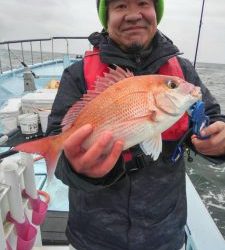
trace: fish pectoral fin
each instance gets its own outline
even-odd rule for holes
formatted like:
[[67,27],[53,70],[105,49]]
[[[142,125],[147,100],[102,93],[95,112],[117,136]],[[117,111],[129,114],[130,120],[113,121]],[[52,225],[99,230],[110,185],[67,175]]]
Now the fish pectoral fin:
[[155,122],[157,122],[157,111],[153,109],[149,111],[149,117],[150,121]]
[[162,141],[161,134],[157,134],[154,138],[148,139],[140,143],[140,147],[142,150],[146,155],[151,155],[154,161],[158,159],[159,156],[162,151]]
[[157,117],[158,109],[155,105],[155,102],[153,94],[149,93],[148,94],[148,102],[149,108],[148,106],[149,112],[149,116],[150,120],[155,122],[156,120],[157,122]]

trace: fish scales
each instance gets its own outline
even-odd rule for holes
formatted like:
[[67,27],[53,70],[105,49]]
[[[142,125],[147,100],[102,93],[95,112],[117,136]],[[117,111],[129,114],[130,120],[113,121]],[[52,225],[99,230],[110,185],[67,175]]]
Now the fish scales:
[[138,116],[140,112],[141,113],[145,112],[145,107],[147,107],[147,90],[140,85],[137,87],[136,79],[135,78],[133,86],[128,86],[131,84],[131,80],[127,81],[129,78],[122,81],[119,87],[114,85],[108,89],[103,93],[90,102],[81,112],[78,117],[74,122],[75,130],[84,124],[91,123],[95,128],[101,126],[106,122],[116,122],[129,119],[134,116],[133,113],[135,112]]

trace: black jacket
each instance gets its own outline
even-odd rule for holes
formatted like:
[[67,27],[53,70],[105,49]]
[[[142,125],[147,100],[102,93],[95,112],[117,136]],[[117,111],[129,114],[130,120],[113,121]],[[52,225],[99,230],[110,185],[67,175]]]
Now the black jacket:
[[[185,180],[185,169],[183,156],[174,165],[170,164],[170,157],[177,143],[173,141],[164,141],[162,153],[157,161],[152,161],[151,157],[143,155],[138,146],[131,148],[135,156],[132,162],[124,166],[121,157],[112,171],[103,178],[93,179],[78,174],[73,171],[63,153],[59,159],[56,171],[56,176],[69,186],[69,217],[66,233],[70,243],[79,250],[177,250],[181,248],[184,242],[184,226],[187,218]],[[110,65],[114,64],[128,68],[136,75],[147,74],[154,74],[167,60],[175,55],[179,56],[179,51],[167,37],[157,32],[151,47],[144,51],[124,53],[104,34],[95,33],[90,36],[90,40],[93,45],[99,47],[101,60]],[[49,120],[48,134],[58,133],[60,129],[60,122],[69,108],[76,101],[86,92],[86,86],[83,74],[83,61],[79,61],[65,70],[62,77],[60,86]],[[225,119],[220,115],[220,108],[205,86],[201,82],[195,70],[188,60],[178,57],[181,66],[186,80],[202,88],[203,96],[206,106],[206,110],[212,121]],[[136,168],[136,171],[128,170]]]

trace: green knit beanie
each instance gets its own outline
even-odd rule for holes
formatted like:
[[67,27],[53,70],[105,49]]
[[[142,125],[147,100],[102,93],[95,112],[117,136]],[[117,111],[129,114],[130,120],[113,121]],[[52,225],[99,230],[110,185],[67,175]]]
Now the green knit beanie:
[[[98,15],[101,23],[106,30],[107,28],[107,20],[106,1],[108,0],[97,0],[97,5]],[[160,22],[163,15],[164,9],[164,0],[156,0],[155,6],[156,8],[157,23],[159,23]]]

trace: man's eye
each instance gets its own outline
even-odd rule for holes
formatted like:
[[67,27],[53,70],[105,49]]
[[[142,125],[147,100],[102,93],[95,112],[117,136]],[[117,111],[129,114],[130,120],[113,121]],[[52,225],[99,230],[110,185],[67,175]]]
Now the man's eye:
[[149,1],[140,1],[139,4],[139,6],[145,6],[149,5]]
[[125,9],[126,7],[126,5],[124,4],[118,4],[118,5],[114,7],[117,9]]

